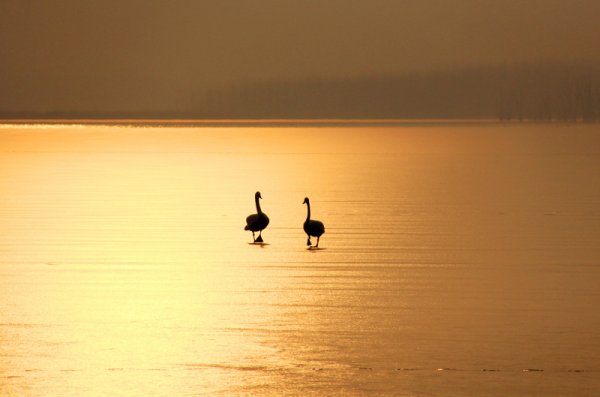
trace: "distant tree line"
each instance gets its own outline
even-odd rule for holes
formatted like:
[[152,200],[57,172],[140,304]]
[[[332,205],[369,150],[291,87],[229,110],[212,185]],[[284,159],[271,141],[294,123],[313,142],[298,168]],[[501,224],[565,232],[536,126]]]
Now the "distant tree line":
[[600,62],[539,62],[525,64],[498,66],[485,66],[466,69],[392,75],[376,75],[351,78],[314,78],[240,83],[221,89],[195,92],[184,105],[180,104],[170,109],[141,109],[136,112],[81,112],[76,110],[45,113],[0,113],[1,118],[135,118],[254,119],[321,119],[325,118],[356,119],[393,119],[480,118],[505,120],[596,121],[600,120]]
[[600,119],[600,65],[596,63],[542,63],[535,65],[529,65],[503,69],[501,73],[501,84],[498,97],[498,118],[507,120],[514,119],[556,120],[571,121],[596,121]]
[[532,120],[595,121],[600,118],[600,65],[593,63],[546,63],[480,67],[462,70],[407,74],[396,76],[373,76],[339,79],[309,79],[290,81],[277,81],[241,84],[225,90],[213,91],[206,94],[193,111],[202,117],[235,118],[488,118],[506,120]]

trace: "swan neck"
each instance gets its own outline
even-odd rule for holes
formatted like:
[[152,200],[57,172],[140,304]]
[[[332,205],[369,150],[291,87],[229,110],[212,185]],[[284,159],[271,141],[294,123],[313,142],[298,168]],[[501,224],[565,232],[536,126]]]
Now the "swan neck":
[[309,202],[305,203],[307,204],[307,217],[306,219],[307,221],[310,220],[311,211],[310,207],[310,203]]
[[257,213],[262,213],[259,201],[259,197],[257,195],[255,198],[256,210],[257,208]]

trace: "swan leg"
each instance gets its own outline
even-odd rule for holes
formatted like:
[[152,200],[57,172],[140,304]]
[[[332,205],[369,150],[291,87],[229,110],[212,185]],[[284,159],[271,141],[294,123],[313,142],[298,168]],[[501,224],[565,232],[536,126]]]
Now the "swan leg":
[[318,248],[319,242],[320,237],[317,237],[317,242],[315,248]]
[[256,242],[262,243],[263,241],[261,234],[259,234],[258,239],[257,237]]
[[252,231],[253,241],[254,242],[256,242],[255,233],[256,232]]
[[307,241],[307,246],[311,246],[312,244],[310,239],[310,235]]

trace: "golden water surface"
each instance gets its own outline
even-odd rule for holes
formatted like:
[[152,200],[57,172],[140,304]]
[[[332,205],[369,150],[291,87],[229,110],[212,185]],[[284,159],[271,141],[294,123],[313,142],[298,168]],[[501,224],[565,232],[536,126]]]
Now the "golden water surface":
[[[54,125],[0,126],[0,396],[324,395],[489,396],[588,396],[600,394],[600,129],[596,125],[431,125],[198,128]],[[251,245],[251,234],[244,231],[245,217],[255,211],[253,197],[258,189],[262,195],[262,207],[272,221],[263,234],[266,245]],[[312,215],[327,227],[318,250],[307,250],[302,224],[306,215],[303,197],[311,197]]]

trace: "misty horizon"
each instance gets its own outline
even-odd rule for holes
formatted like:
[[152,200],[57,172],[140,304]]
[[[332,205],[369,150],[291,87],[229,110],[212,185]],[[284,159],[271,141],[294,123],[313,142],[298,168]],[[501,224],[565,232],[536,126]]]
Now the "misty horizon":
[[39,110],[19,111],[0,110],[0,117],[6,119],[230,119],[470,119],[594,121],[600,117],[600,62],[537,62],[512,65],[492,65],[451,70],[390,75],[368,75],[349,78],[317,78],[265,80],[230,85],[224,88],[192,92],[185,102],[164,104],[159,108],[122,109],[101,107],[87,107],[83,104],[69,108],[48,108]]
[[[197,109],[211,95],[220,95],[250,86],[302,82],[318,79],[326,81],[362,81],[376,77],[439,74],[476,68],[542,63],[575,63],[585,60],[596,64],[600,59],[596,16],[600,14],[600,3],[591,0],[568,3],[558,0],[493,2],[468,0],[453,5],[445,2],[343,1],[290,3],[281,1],[200,3],[187,1],[165,3],[133,0],[87,4],[69,0],[60,4],[7,1],[0,5],[0,112],[5,113],[144,113],[212,113]],[[228,113],[217,109],[213,113]]]

